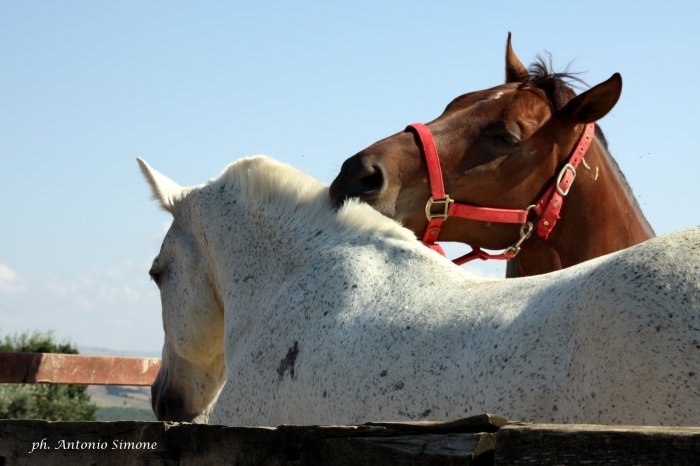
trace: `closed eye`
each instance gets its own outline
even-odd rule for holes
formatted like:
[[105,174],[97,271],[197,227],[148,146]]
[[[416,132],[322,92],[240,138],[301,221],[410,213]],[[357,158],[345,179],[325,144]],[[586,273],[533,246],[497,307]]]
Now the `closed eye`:
[[157,285],[159,285],[160,279],[160,275],[157,273],[152,271],[148,271],[152,281],[153,280]]
[[161,284],[161,272],[155,269],[155,267],[153,267],[148,271],[149,275],[159,288],[160,288]]
[[519,138],[509,133],[503,133],[495,136],[494,138],[500,142],[504,142],[510,145],[516,145],[520,142]]

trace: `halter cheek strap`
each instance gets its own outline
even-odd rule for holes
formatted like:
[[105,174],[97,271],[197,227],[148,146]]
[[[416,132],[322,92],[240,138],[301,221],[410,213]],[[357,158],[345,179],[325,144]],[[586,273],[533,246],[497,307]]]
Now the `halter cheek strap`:
[[538,235],[547,239],[557,221],[560,217],[559,213],[563,203],[563,198],[567,196],[576,176],[578,166],[586,153],[594,137],[595,126],[594,122],[586,125],[584,132],[574,149],[567,163],[563,166],[554,182],[540,199],[533,209],[540,218],[537,230]]
[[[423,244],[444,256],[445,253],[437,241],[443,222],[450,216],[454,216],[479,221],[498,223],[521,224],[520,239],[502,253],[493,255],[473,246],[471,252],[452,261],[459,265],[475,259],[511,259],[516,256],[523,241],[531,235],[533,228],[533,223],[527,221],[529,211],[533,210],[541,219],[538,226],[538,234],[546,239],[559,218],[559,214],[564,198],[568,193],[576,175],[576,169],[586,152],[592,141],[595,123],[587,124],[583,134],[569,159],[559,173],[556,180],[535,204],[524,210],[489,208],[457,203],[445,193],[440,162],[432,134],[424,124],[417,123],[409,125],[406,129],[414,131],[418,137],[425,156],[432,195],[427,202],[425,209],[428,225],[422,239]],[[435,205],[442,206],[436,213]]]

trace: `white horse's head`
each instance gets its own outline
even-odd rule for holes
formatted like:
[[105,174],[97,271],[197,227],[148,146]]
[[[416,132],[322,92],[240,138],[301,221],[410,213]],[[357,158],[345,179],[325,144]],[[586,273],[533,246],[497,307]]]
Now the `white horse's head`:
[[142,160],[138,159],[140,167],[152,189],[154,197],[164,209],[173,215],[174,220],[164,239],[160,252],[154,261],[149,273],[160,289],[165,337],[162,358],[162,366],[152,387],[152,407],[158,420],[196,422],[207,422],[212,406],[225,381],[223,354],[224,322],[223,304],[219,301],[206,255],[200,253],[199,238],[192,234],[191,219],[185,209],[179,210],[177,206],[185,200],[189,188],[183,188],[153,169]]

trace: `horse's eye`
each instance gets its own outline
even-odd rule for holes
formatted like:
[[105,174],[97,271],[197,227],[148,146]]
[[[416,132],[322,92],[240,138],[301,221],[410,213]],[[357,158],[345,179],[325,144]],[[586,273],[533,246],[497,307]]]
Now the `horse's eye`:
[[153,268],[149,269],[149,274],[151,278],[156,284],[160,289],[161,283],[161,273]]
[[503,134],[500,134],[495,137],[498,141],[504,142],[510,145],[516,145],[521,141],[517,137],[511,134],[507,133]]

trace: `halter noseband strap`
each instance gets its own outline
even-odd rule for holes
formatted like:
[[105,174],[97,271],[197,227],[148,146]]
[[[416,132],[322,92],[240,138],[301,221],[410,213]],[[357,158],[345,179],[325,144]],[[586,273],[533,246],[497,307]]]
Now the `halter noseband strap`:
[[[529,211],[533,209],[540,218],[537,233],[546,239],[559,218],[559,214],[564,198],[568,193],[576,176],[576,170],[592,141],[595,127],[594,123],[587,124],[585,130],[568,161],[560,171],[555,182],[546,190],[537,203],[524,210],[490,208],[480,207],[457,203],[445,193],[440,162],[432,134],[424,124],[416,123],[407,126],[406,130],[413,130],[417,135],[426,158],[431,191],[431,196],[426,205],[425,211],[428,221],[428,225],[422,239],[423,244],[445,256],[443,249],[436,243],[443,223],[450,215],[472,220],[499,223],[521,224],[520,240],[500,254],[492,255],[472,246],[472,251],[452,261],[459,265],[475,259],[511,259],[516,256],[523,241],[531,235],[533,228],[533,223],[527,221]],[[434,212],[432,207],[437,204],[442,206],[439,212]]]

